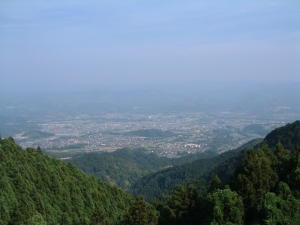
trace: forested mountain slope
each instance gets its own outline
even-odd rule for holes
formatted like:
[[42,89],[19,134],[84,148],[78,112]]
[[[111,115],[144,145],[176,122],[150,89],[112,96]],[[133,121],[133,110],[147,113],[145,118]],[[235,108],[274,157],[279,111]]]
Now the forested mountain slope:
[[217,175],[222,182],[228,181],[245,156],[246,150],[252,147],[256,148],[260,148],[267,144],[271,149],[275,149],[278,143],[282,141],[284,149],[295,149],[300,142],[300,121],[295,121],[295,122],[276,129],[269,133],[262,142],[261,141],[254,140],[250,142],[246,146],[242,146],[238,149],[227,152],[213,158],[194,161],[194,162],[171,168],[148,175],[139,180],[132,186],[130,190],[133,195],[137,195],[139,194],[144,195],[147,200],[151,200],[155,197],[166,197],[162,194],[168,194],[168,192],[180,184],[187,186],[192,183],[196,188],[199,194],[203,196],[207,191],[213,178]]
[[148,174],[170,167],[183,164],[197,159],[213,157],[216,153],[210,152],[199,153],[179,158],[172,159],[164,157],[160,157],[153,153],[148,153],[150,152],[143,148],[133,149],[124,148],[108,153],[104,152],[100,153],[88,153],[83,156],[70,160],[81,170],[88,175],[93,175],[112,185],[115,185],[125,190],[129,189],[129,187],[139,179]]
[[12,138],[4,139],[0,139],[0,224],[36,224],[35,222],[40,221],[38,224],[113,224],[120,220],[120,219],[134,200],[130,195],[93,177],[89,177],[80,171],[71,163],[66,163],[59,160],[42,154],[41,149],[28,148],[24,150],[19,146],[15,144]]
[[[295,121],[295,122],[275,129],[266,136],[263,141],[254,146],[255,149],[262,148],[267,145],[271,150],[275,151],[279,142],[282,146],[285,150],[286,149],[292,150],[297,148],[297,145],[300,145],[300,121]],[[246,151],[241,151],[238,155],[227,160],[216,167],[210,171],[190,181],[185,185],[192,184],[196,186],[199,194],[204,195],[207,191],[209,187],[211,182],[217,174],[219,179],[223,182],[228,182],[229,179],[233,174],[236,168],[239,166],[246,154]]]
[[202,197],[199,196],[195,186],[191,185],[187,187],[180,185],[175,189],[172,195],[165,204],[157,200],[154,203],[156,209],[160,212],[159,225],[214,225],[243,224],[255,225],[274,224],[300,224],[300,145],[295,149],[288,150],[284,148],[282,144],[277,144],[273,153],[267,146],[255,149],[251,148],[246,152],[245,156],[231,177],[229,183],[222,183],[216,175],[211,183],[207,194]]
[[158,197],[166,191],[170,190],[176,187],[177,185],[191,182],[198,177],[206,172],[211,170],[222,163],[231,158],[238,156],[243,149],[248,149],[252,147],[258,143],[262,141],[262,139],[256,139],[249,142],[234,150],[228,151],[211,158],[201,159],[195,161],[156,172],[157,173],[150,174],[137,181],[130,189],[130,192],[134,195],[143,195],[146,200],[150,200],[155,197]]
[[264,140],[260,146],[267,144],[270,148],[274,149],[276,145],[280,142],[286,149],[293,149],[297,148],[297,144],[300,144],[300,122],[298,119],[297,121],[275,129],[266,136]]

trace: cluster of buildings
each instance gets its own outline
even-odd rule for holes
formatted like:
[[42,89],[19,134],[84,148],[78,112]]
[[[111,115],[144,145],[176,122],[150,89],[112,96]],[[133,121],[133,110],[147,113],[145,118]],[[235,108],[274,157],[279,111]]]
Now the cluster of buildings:
[[[247,125],[255,123],[263,123],[252,118],[248,118],[244,115],[234,115],[221,112],[209,115],[202,113],[160,114],[153,115],[141,114],[128,114],[124,113],[108,114],[96,116],[80,115],[58,120],[60,121],[50,121],[39,124],[40,131],[55,134],[54,136],[47,138],[37,139],[29,139],[19,134],[14,137],[23,148],[40,146],[43,150],[75,150],[84,152],[105,151],[112,151],[124,147],[128,147],[132,148],[143,147],[160,155],[172,158],[179,157],[184,153],[191,154],[209,149],[217,135],[217,130],[225,130],[227,136],[225,139],[231,139],[231,142],[220,144],[217,151],[222,151],[237,147],[246,142],[259,136],[254,134],[242,135],[238,132]],[[126,135],[130,131],[140,130],[142,129],[159,129],[165,131],[170,131],[175,135],[168,137],[146,137]]]

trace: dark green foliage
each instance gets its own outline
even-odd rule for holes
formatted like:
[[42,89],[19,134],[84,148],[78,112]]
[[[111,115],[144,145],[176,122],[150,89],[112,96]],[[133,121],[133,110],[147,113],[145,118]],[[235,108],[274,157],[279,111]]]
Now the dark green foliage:
[[197,192],[194,186],[191,185],[185,188],[180,184],[174,191],[173,195],[171,196],[166,205],[158,201],[155,201],[154,204],[156,208],[160,213],[159,224],[168,224],[172,225],[177,224],[188,224],[192,222],[194,218],[196,202],[198,198]]
[[221,189],[222,185],[222,183],[218,176],[216,175],[212,181],[208,190],[208,193],[212,193],[218,190],[219,189]]
[[153,153],[149,153],[147,150],[142,148],[134,149],[123,148],[110,153],[88,153],[81,157],[75,158],[72,161],[75,165],[85,173],[89,175],[93,175],[100,178],[105,182],[120,187],[125,190],[128,190],[132,184],[134,184],[137,180],[150,173],[156,172],[165,168],[186,163],[201,158],[208,158],[215,155],[211,152],[200,153],[174,159],[170,159],[165,157],[160,157]]
[[258,197],[260,197],[274,188],[277,181],[278,181],[278,177],[273,169],[276,162],[276,158],[270,150],[266,147],[257,150],[251,149],[247,151],[245,158],[239,168],[236,170],[234,178],[231,184],[234,190],[238,192],[243,198],[245,208],[249,208],[254,204]]
[[104,181],[113,185],[116,185],[124,189],[128,189],[133,182],[137,179],[147,174],[148,173],[156,171],[163,168],[169,161],[168,159],[159,157],[155,154],[146,154],[146,149],[137,149],[133,150],[125,148],[111,153],[93,153],[85,154],[84,156],[73,159],[72,162],[86,174],[93,175],[100,178]]
[[40,149],[27,148],[25,151],[9,139],[0,139],[0,224],[105,224],[110,224],[118,221],[133,201],[132,197],[120,190],[110,186],[100,180],[85,175],[81,172],[71,163],[66,163],[54,158],[42,154]]
[[[279,143],[275,146],[271,147],[276,150],[273,152],[265,145],[252,148],[247,151],[243,151],[238,155],[239,159],[233,157],[220,165],[213,170],[201,176],[201,179],[196,179],[193,181],[196,185],[207,186],[208,192],[205,198],[197,197],[192,201],[184,201],[186,191],[184,186],[179,186],[174,191],[166,205],[156,200],[154,204],[156,208],[160,213],[159,224],[175,224],[179,225],[184,224],[244,224],[300,224],[300,145],[295,149],[291,149],[287,150],[285,146]],[[230,180],[229,185],[224,185],[224,181]],[[194,187],[193,196],[197,196],[197,192]],[[230,167],[232,172],[226,172]],[[192,202],[192,204],[184,204],[187,202]],[[198,190],[200,186],[196,186]]]
[[131,187],[130,192],[134,195],[140,194],[144,196],[146,200],[150,200],[161,195],[174,188],[180,184],[184,184],[188,186],[187,184],[193,184],[198,190],[200,195],[205,194],[209,187],[210,183],[215,176],[216,172],[209,174],[203,179],[204,174],[212,169],[217,166],[221,164],[226,161],[233,158],[235,161],[236,157],[239,159],[236,163],[230,162],[228,166],[227,171],[221,168],[222,174],[218,174],[221,180],[225,177],[229,178],[233,173],[236,167],[240,162],[244,155],[239,152],[246,147],[255,145],[262,140],[260,139],[257,140],[254,140],[244,145],[237,149],[226,152],[212,158],[202,159],[197,160],[183,165],[170,168],[148,175],[144,177],[138,181]]
[[189,224],[211,224],[299,224],[300,220],[300,206],[299,185],[295,186],[295,181],[299,183],[300,173],[300,162],[298,149],[291,152],[283,150],[285,158],[290,160],[286,163],[292,165],[281,171],[282,177],[286,177],[287,183],[282,181],[276,172],[278,168],[280,157],[271,151],[266,146],[255,150],[253,149],[248,150],[244,159],[241,164],[235,172],[230,182],[231,190],[227,184],[224,189],[219,178],[215,177],[205,198],[197,197],[197,190],[192,186],[186,189],[181,185],[176,188],[166,205],[157,201],[153,202],[156,208],[160,213],[159,224],[174,224],[178,225]]
[[192,206],[194,206],[197,196],[196,190],[194,186],[190,186],[186,189],[181,185],[180,185],[175,189],[174,194],[173,194],[168,202],[168,206],[173,210],[177,218],[183,218],[188,211]]
[[294,122],[286,125],[282,127],[277,128],[268,134],[264,140],[262,144],[266,144],[271,148],[273,149],[280,142],[285,148],[290,150],[295,149],[296,149],[297,145],[300,144],[300,121],[298,120]]
[[153,206],[148,203],[145,202],[143,197],[141,196],[137,196],[135,201],[128,211],[125,215],[123,219],[120,223],[120,225],[156,225],[158,222],[158,218],[159,214],[158,213]]
[[211,183],[215,177],[217,175],[221,182],[227,182],[234,173],[236,169],[240,164],[245,156],[246,151],[242,149],[242,151],[238,153],[235,157],[232,157],[228,159],[211,170],[196,178],[190,181],[189,184],[191,184],[195,185],[200,196],[205,196],[205,195],[211,186]]
[[257,200],[256,206],[257,210],[257,215],[256,220],[262,222],[269,224],[300,224],[300,200],[295,198],[289,188],[287,184],[280,182],[279,185],[279,191],[278,195],[272,192],[267,193]]
[[10,136],[9,138],[8,136],[8,140],[9,140],[14,143],[15,143],[15,142],[14,138]]
[[250,149],[247,153],[245,158],[242,163],[236,171],[230,183],[231,187],[238,192],[243,199],[245,210],[245,221],[251,224],[259,222],[261,224],[264,222],[268,224],[299,224],[300,218],[300,200],[299,196],[300,184],[298,179],[299,161],[299,148],[291,152],[283,148],[282,144],[278,144],[274,153],[270,149],[265,146],[256,150]]

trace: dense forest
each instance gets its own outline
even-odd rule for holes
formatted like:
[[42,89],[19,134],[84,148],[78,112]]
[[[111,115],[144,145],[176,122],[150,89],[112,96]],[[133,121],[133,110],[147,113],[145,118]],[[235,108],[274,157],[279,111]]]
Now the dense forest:
[[193,154],[186,156],[172,159],[165,157],[159,157],[157,154],[151,153],[147,150],[143,148],[131,149],[124,148],[108,153],[107,152],[97,153],[88,153],[82,156],[69,160],[72,162],[81,170],[85,173],[102,179],[103,181],[121,188],[125,190],[129,190],[130,186],[146,175],[153,173],[166,168],[184,164],[202,158],[209,158],[215,156],[215,153],[208,151],[203,153]]
[[[43,154],[40,148],[35,149],[31,148],[24,150],[19,146],[15,144],[13,138],[0,139],[0,224],[118,224],[122,225],[135,224],[163,225],[202,224],[300,224],[300,120],[274,130],[260,143],[249,149],[245,148],[233,151],[232,156],[213,166],[208,166],[207,172],[180,184],[162,199],[156,198],[149,205],[140,194],[134,198],[120,189],[113,187],[94,177],[90,177],[81,172],[71,163],[67,163]],[[203,183],[207,190],[200,187]],[[269,147],[266,143],[272,143]]]
[[286,148],[289,149],[296,149],[300,141],[300,122],[299,120],[285,126],[281,127],[275,129],[267,135],[262,143],[262,145],[266,144],[271,148],[274,150],[276,146],[279,142]]
[[[168,192],[176,187],[180,184],[185,185],[189,183],[196,184],[199,193],[205,193],[211,181],[211,177],[208,175],[211,170],[220,165],[222,171],[226,171],[226,173],[232,174],[235,168],[244,156],[241,152],[243,150],[248,149],[261,142],[263,139],[256,139],[249,142],[234,150],[228,151],[220,154],[214,157],[207,158],[195,160],[192,162],[181,165],[176,166],[153,173],[145,176],[140,179],[135,183],[134,183],[130,189],[130,192],[134,195],[143,195],[145,199],[149,201],[154,198],[160,196],[168,195]],[[224,165],[228,164],[228,159],[230,163],[231,169],[227,168],[224,170]],[[233,159],[238,162],[233,163]],[[206,176],[204,180],[202,175]]]
[[168,200],[166,204],[158,200],[153,202],[160,215],[158,224],[238,224],[300,224],[300,146],[292,151],[285,149],[282,144],[278,144],[274,152],[273,152],[266,146],[256,149],[251,148],[246,153],[246,155],[228,182],[223,183],[216,175],[210,185],[207,194],[203,196],[199,196],[195,186],[191,185],[187,187],[180,185],[174,190],[173,194]]
[[30,148],[24,150],[13,142],[13,138],[7,139],[0,139],[0,224],[99,224],[110,224],[119,221],[121,217],[134,200],[131,196],[127,194],[123,191],[109,185],[94,177],[90,177],[84,174],[80,171],[71,163],[66,163],[54,158],[44,155],[40,148],[36,149]]

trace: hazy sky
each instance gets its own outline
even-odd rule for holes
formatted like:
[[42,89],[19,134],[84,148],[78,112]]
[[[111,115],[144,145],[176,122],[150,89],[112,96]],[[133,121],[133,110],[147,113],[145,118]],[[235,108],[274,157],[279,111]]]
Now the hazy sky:
[[0,5],[0,67],[1,91],[34,89],[38,90],[85,89],[98,89],[110,87],[141,87],[147,85],[188,82],[198,83],[205,81],[300,81],[300,1],[133,1],[23,1],[1,0]]

